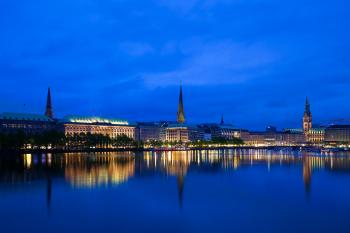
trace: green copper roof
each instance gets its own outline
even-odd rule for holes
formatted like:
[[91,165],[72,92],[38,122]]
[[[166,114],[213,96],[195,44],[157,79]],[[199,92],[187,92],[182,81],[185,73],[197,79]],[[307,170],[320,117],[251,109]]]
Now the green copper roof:
[[35,121],[42,121],[49,122],[54,121],[48,117],[44,115],[37,114],[19,113],[3,113],[1,114],[0,115],[0,119],[5,120],[18,120]]
[[109,118],[105,118],[93,116],[67,116],[62,120],[65,122],[75,123],[94,124],[103,124],[122,125],[129,125],[129,122],[125,120],[119,119]]

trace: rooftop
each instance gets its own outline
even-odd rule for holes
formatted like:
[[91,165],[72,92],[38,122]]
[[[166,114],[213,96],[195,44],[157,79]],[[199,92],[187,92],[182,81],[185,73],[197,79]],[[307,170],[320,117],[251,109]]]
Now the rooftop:
[[37,114],[21,113],[11,113],[7,112],[5,113],[1,113],[0,115],[0,119],[5,120],[17,120],[34,121],[38,121],[50,122],[54,121],[50,118],[44,115]]
[[102,124],[121,125],[129,125],[129,122],[125,120],[112,118],[105,118],[93,116],[67,116],[63,118],[63,122],[75,123],[90,124]]
[[327,128],[334,129],[349,129],[350,127],[350,125],[332,125]]

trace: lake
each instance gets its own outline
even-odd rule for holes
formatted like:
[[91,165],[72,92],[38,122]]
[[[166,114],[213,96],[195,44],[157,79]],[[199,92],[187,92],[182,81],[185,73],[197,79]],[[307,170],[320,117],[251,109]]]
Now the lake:
[[226,150],[206,150],[167,152],[125,152],[91,153],[2,155],[0,159],[0,232],[87,232],[250,232],[350,232],[350,154],[324,154],[313,152],[302,152],[289,149],[274,150],[262,149],[228,149]]

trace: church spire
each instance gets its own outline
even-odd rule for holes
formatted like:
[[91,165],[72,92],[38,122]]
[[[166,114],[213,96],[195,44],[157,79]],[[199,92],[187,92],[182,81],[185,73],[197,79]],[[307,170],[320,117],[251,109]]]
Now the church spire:
[[308,97],[306,97],[305,108],[305,114],[310,115],[311,114],[309,101]]
[[220,125],[224,125],[224,115],[222,114],[221,118]]
[[178,105],[177,120],[178,123],[183,124],[185,121],[184,107],[183,104],[182,87],[182,85],[181,83],[180,88],[179,101]]
[[46,108],[45,115],[50,118],[53,118],[52,104],[51,97],[51,92],[50,87],[48,88],[47,99]]
[[303,127],[304,133],[308,133],[309,131],[312,127],[312,116],[310,108],[310,105],[308,97],[306,97],[305,108],[303,119]]

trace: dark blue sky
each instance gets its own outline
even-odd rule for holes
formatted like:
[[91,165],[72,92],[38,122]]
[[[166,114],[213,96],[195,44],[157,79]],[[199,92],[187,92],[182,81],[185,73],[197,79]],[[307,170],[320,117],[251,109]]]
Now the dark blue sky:
[[86,115],[98,115],[136,120],[174,120],[176,116],[179,82],[183,81],[185,110],[188,122],[208,122],[219,121],[221,113],[225,115],[226,121],[239,127],[261,129],[268,125],[275,125],[279,127],[299,127],[306,95],[310,97],[313,115],[316,122],[324,122],[339,118],[350,118],[350,4],[348,0],[285,0],[176,0],[102,0],[0,0],[0,77],[1,81],[0,102],[0,111],[44,112],[45,99],[48,85],[52,88],[54,111],[58,118],[67,114]]

